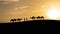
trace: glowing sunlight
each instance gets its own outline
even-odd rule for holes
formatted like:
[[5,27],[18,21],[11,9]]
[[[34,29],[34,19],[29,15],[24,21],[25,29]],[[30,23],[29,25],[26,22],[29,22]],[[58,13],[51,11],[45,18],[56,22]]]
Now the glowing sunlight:
[[57,9],[53,8],[54,9],[50,9],[48,12],[48,14],[47,14],[49,19],[58,19],[59,17],[59,11]]

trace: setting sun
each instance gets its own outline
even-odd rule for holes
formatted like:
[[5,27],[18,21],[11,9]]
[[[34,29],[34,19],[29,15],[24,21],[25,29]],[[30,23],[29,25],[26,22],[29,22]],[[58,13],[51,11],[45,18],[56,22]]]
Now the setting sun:
[[59,17],[59,11],[57,9],[53,8],[54,9],[50,9],[48,12],[48,15],[49,19],[58,19]]

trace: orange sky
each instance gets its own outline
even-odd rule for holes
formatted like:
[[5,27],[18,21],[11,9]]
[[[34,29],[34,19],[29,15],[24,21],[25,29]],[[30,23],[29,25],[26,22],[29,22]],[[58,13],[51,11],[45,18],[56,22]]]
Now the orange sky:
[[[49,19],[46,14],[50,8],[54,8],[55,6],[60,12],[60,0],[12,0],[14,1],[7,0],[9,2],[6,2],[5,0],[3,0],[3,1],[5,1],[5,2],[1,2],[0,3],[0,22],[7,22],[12,18],[18,18],[22,17],[25,18],[23,17],[34,16],[44,16],[46,18],[44,19]],[[1,0],[0,1],[2,1]]]

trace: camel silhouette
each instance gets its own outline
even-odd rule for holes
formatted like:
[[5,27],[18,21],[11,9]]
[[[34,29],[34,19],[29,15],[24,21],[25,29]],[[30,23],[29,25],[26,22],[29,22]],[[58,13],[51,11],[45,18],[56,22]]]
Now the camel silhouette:
[[42,17],[39,16],[35,18],[39,19]]
[[17,21],[21,21],[23,19],[19,18],[18,17]]
[[44,17],[43,16],[39,16],[35,18],[44,20]]
[[44,18],[45,17],[41,16],[41,19],[44,20]]
[[11,19],[10,22],[14,22],[14,19]]
[[[37,20],[44,20],[44,17],[42,16],[38,16],[38,17],[33,16],[31,17],[30,18],[30,19],[35,20],[37,18]],[[19,22],[23,19],[19,18],[17,19],[13,18],[15,19],[11,19],[10,22],[17,22],[18,21]],[[28,19],[27,17],[22,20],[26,21],[28,20]]]
[[35,17],[33,16],[29,18],[31,18],[31,19],[35,20]]

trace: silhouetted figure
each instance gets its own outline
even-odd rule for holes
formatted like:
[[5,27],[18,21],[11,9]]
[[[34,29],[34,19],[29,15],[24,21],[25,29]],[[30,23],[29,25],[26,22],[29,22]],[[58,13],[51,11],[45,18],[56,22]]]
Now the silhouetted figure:
[[14,19],[11,19],[10,22],[14,22]]
[[41,19],[44,20],[44,18],[45,17],[41,16]]
[[17,21],[21,21],[23,19],[18,18]]
[[31,19],[35,20],[35,17],[33,16],[29,18],[31,18]]
[[25,21],[26,21],[25,17],[24,20]]
[[35,18],[39,19],[42,17],[39,16]]

